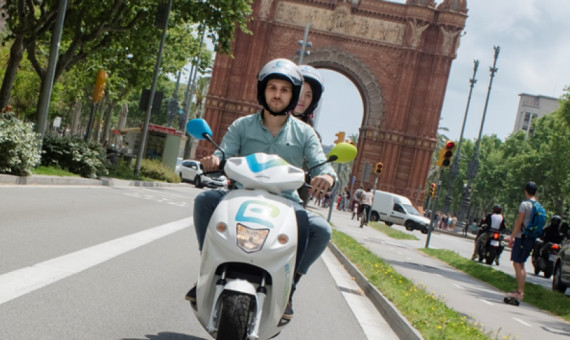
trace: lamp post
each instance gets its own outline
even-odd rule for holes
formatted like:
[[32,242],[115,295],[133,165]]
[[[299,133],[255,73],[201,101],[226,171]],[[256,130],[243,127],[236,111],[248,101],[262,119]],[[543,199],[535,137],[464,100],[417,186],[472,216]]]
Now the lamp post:
[[441,211],[446,214],[449,212],[452,199],[451,195],[452,195],[454,181],[459,172],[459,161],[461,156],[460,152],[465,128],[466,121],[468,114],[473,89],[475,84],[477,80],[475,78],[479,64],[479,60],[474,60],[473,76],[469,79],[470,87],[468,98],[463,121],[462,126],[461,132],[458,143],[456,155],[453,160],[449,173],[449,180],[447,193],[444,202],[444,206]]
[[135,165],[134,173],[138,175],[140,171],[141,162],[145,152],[151,113],[153,104],[154,97],[156,90],[162,57],[163,50],[166,37],[170,12],[172,5],[172,0],[167,3],[163,3],[163,5],[159,5],[159,11],[164,17],[164,21],[157,20],[163,25],[161,38],[156,62],[153,75],[153,80],[149,96],[148,105],[146,109],[146,116],[141,136],[141,141],[139,147],[137,159]]
[[310,23],[307,23],[305,27],[304,36],[303,35],[303,40],[299,40],[298,43],[301,46],[301,50],[296,50],[296,54],[300,56],[299,58],[298,65],[302,65],[304,56],[309,56],[311,51],[307,51],[307,47],[312,47],[312,43],[307,41],[309,29],[310,27]]
[[500,50],[500,46],[494,46],[494,58],[493,65],[490,69],[490,79],[485,104],[477,141],[473,156],[469,162],[467,171],[468,183],[464,189],[462,195],[462,199],[458,216],[458,220],[455,229],[460,231],[463,230],[467,222],[466,221],[470,206],[470,192],[473,178],[478,174],[479,166],[478,156],[481,140],[482,132],[485,120],[493,81],[495,74],[498,70],[496,64]]
[[40,136],[39,150],[41,151],[46,131],[49,107],[55,75],[60,44],[68,2],[67,0],[60,0],[58,3],[58,9],[55,23],[52,35],[48,60],[48,64],[42,84],[42,88],[38,102],[37,119],[37,123],[36,130]]

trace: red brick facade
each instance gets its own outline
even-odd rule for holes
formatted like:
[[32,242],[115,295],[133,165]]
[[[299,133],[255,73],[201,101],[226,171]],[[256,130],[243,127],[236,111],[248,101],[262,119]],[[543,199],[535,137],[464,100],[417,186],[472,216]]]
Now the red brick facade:
[[[359,185],[366,162],[371,167],[380,160],[385,164],[378,188],[408,196],[416,205],[421,202],[430,164],[451,64],[459,44],[460,34],[467,18],[465,0],[445,0],[436,7],[434,0],[408,0],[406,5],[376,0],[329,1],[305,0],[253,0],[254,15],[249,27],[253,35],[237,32],[233,50],[234,58],[224,55],[216,56],[204,117],[212,127],[216,141],[220,141],[228,127],[237,117],[259,111],[256,99],[256,74],[264,63],[278,56],[296,60],[297,40],[302,39],[306,23],[311,22],[309,38],[313,45],[310,56],[304,58],[304,62],[318,68],[332,69],[345,75],[355,84],[363,99],[364,113],[359,135],[358,154],[352,173]],[[195,155],[199,158],[213,152],[208,145],[201,143]],[[362,179],[365,185],[374,183],[374,175]]]

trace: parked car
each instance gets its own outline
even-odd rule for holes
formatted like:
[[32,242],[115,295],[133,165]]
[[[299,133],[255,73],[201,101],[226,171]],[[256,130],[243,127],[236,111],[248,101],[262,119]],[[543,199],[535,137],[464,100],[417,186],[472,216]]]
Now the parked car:
[[561,232],[564,236],[559,253],[554,260],[554,272],[552,285],[552,289],[564,293],[566,290],[566,288],[570,287],[570,230],[567,223],[563,223],[560,228]]
[[176,166],[175,171],[180,177],[182,182],[187,182],[192,183],[198,188],[208,187],[211,188],[227,188],[227,184],[228,180],[225,176],[208,176],[203,174],[203,171],[200,166],[200,162],[195,160],[183,160]]

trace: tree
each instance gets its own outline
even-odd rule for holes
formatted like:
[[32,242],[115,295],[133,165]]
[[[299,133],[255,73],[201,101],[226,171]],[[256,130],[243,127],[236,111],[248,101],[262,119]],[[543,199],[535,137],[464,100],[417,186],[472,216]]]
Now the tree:
[[[119,40],[122,47],[148,46],[149,40],[140,40],[140,36],[156,36],[154,25],[157,1],[151,0],[128,1],[124,0],[70,0],[66,13],[66,18],[59,57],[57,63],[54,82],[63,72],[84,61],[100,51],[111,48]],[[51,38],[50,30],[54,22],[58,0],[44,1],[27,1],[7,0],[2,9],[8,14],[7,25],[12,34],[7,39],[11,41],[14,52],[10,57],[0,92],[0,106],[6,105],[12,88],[13,80],[24,51],[28,52],[28,58],[39,76],[44,82],[46,71],[42,66],[46,54],[43,47]],[[251,0],[227,0],[205,1],[181,0],[175,2],[172,11],[171,27],[192,23],[203,23],[208,29],[209,35],[219,52],[230,53],[230,43],[233,38],[233,31],[236,25],[246,32],[247,17],[251,11]]]

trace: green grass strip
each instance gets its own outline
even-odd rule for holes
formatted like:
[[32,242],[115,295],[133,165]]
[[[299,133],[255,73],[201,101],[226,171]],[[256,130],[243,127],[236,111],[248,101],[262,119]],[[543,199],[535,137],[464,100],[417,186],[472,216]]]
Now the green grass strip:
[[[457,269],[458,269],[471,276],[487,283],[505,292],[515,289],[517,285],[515,278],[503,272],[493,268],[465,258],[453,251],[442,249],[422,249],[423,252],[444,262]],[[525,291],[524,302],[535,306],[540,309],[551,312],[553,314],[561,317],[567,321],[570,321],[570,302],[567,297],[560,293],[543,287],[539,285],[526,282],[525,287]]]
[[349,236],[333,229],[332,241],[359,269],[368,279],[385,297],[389,299],[417,330],[427,339],[492,339],[491,333],[487,334],[476,325],[470,323],[466,317],[448,307],[432,292],[428,292],[425,287],[418,287],[406,278],[399,274],[388,264]]

